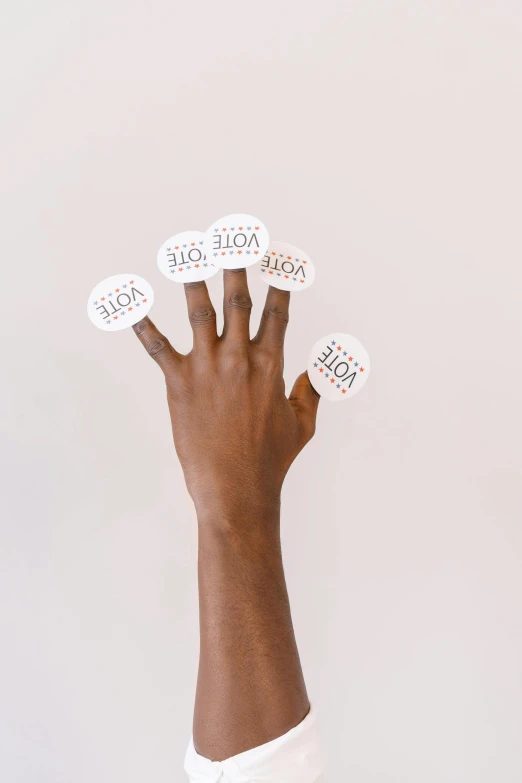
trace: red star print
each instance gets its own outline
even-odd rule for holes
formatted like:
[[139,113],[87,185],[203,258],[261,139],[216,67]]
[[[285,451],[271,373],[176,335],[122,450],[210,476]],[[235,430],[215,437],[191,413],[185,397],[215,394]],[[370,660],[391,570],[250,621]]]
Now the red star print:
[[259,230],[259,229],[258,225],[256,228],[255,226],[255,230]]
[[118,318],[119,317],[115,315],[114,318],[114,320],[117,320]]
[[242,231],[243,229],[243,227],[239,227],[239,229],[237,230]]
[[134,280],[131,280],[130,283],[132,286],[134,284]]
[[338,351],[342,350],[342,346],[338,345],[337,348],[337,350],[340,350]]
[[304,283],[305,281],[304,280],[300,280],[300,283]]
[[335,383],[335,379],[333,377],[330,381],[331,383]]
[[145,298],[141,301],[144,303],[148,302],[147,301],[147,299]]
[[344,387],[342,390],[343,395],[344,394],[346,393],[346,389]]
[[351,355],[348,360],[349,361],[351,361],[349,362],[353,361],[353,357]]
[[130,306],[128,307],[128,311],[132,311],[133,308]]
[[224,256],[226,255],[226,252],[224,251],[222,251],[221,255]]
[[287,259],[290,260],[291,260],[292,257],[291,256],[287,256]]
[[226,232],[227,229],[225,228],[223,228],[222,231]]
[[305,264],[308,262],[305,260],[303,260],[303,263]]
[[360,367],[360,372],[363,372],[364,370],[364,368],[362,367]]
[[101,301],[105,301],[105,297],[101,297]]
[[254,254],[258,254],[258,251],[254,251]]
[[269,274],[273,274],[273,271],[271,270],[269,270]]
[[182,270],[184,269],[180,267],[178,270],[180,272],[184,271]]
[[195,243],[191,243],[191,246],[195,246]]
[[242,251],[240,250],[237,251],[238,254],[242,254]]
[[288,279],[289,279],[289,275],[285,275],[285,278]]
[[179,250],[179,246],[177,246],[176,245],[175,250]]
[[276,254],[273,250],[271,254],[275,256]]
[[200,265],[199,264],[195,264],[195,268],[199,268]]
[[319,368],[319,370],[322,374],[324,371],[324,369],[323,368]]
[[115,289],[115,292],[118,293],[119,293],[120,289]]

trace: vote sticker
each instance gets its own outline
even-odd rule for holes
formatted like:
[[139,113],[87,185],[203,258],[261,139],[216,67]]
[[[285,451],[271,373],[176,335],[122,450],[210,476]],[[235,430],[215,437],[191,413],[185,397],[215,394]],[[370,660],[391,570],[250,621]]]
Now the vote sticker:
[[333,401],[347,399],[357,393],[365,383],[370,372],[370,362],[368,354],[360,342],[353,336],[340,333],[334,333],[323,338],[315,344],[310,354],[308,362],[308,373],[310,381],[315,389],[321,396]]
[[157,261],[159,269],[166,277],[179,283],[195,282],[210,278],[219,271],[219,267],[206,259],[204,248],[205,233],[200,231],[186,231],[175,235],[166,241],[158,252]]
[[306,289],[313,283],[315,276],[315,269],[312,261],[305,253],[294,246],[283,242],[271,242],[265,254],[261,260],[260,275],[268,284],[285,291],[297,291]]
[[87,305],[88,316],[95,326],[106,331],[119,331],[135,324],[143,318],[150,310],[154,301],[154,293],[149,283],[139,276],[131,274],[117,274],[99,283],[91,293]]
[[245,214],[234,214],[222,218],[215,222],[206,232],[204,246],[207,259],[221,268],[226,269],[245,268],[261,260],[268,248],[269,236],[266,227],[255,217]]

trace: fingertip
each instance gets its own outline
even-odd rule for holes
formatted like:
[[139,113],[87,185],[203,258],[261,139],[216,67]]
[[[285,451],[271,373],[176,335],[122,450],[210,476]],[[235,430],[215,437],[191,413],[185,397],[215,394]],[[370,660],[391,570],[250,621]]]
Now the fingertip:
[[145,317],[133,325],[132,327],[136,335],[140,335],[149,326],[154,324],[152,322],[147,315]]

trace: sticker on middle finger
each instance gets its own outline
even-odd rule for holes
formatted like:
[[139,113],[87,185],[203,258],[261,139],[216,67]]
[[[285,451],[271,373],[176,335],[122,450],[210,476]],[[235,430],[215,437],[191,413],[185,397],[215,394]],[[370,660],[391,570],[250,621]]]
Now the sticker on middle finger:
[[268,247],[269,241],[269,234],[264,224],[252,215],[244,214],[232,214],[218,220],[210,226],[205,235],[205,251],[207,259],[223,269],[238,269],[250,266],[262,259]]
[[185,283],[201,281],[210,278],[219,271],[219,267],[205,257],[204,245],[205,233],[200,231],[186,231],[177,234],[167,240],[163,244],[158,252],[157,261],[160,271],[169,279],[179,283]]
[[314,265],[309,256],[295,246],[285,242],[274,241],[270,243],[268,248],[261,261],[260,276],[270,285],[285,291],[298,291],[306,289],[314,282],[315,270]]

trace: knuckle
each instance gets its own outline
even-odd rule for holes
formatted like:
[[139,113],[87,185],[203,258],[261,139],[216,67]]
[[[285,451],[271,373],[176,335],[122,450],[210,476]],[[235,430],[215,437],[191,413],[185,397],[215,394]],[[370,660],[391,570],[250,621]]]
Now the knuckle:
[[146,349],[150,356],[154,358],[158,357],[160,354],[165,353],[169,345],[168,341],[162,338],[158,337],[147,343]]
[[252,310],[252,302],[251,298],[248,293],[244,292],[235,292],[230,295],[227,303],[228,307],[232,309],[240,309],[248,311]]
[[285,324],[287,324],[289,320],[288,312],[276,306],[272,306],[274,307],[266,308],[263,312],[263,318],[267,319],[276,318]]
[[192,309],[189,315],[189,319],[192,325],[196,326],[201,324],[205,324],[214,321],[216,318],[216,314],[214,309],[209,305],[203,305]]

